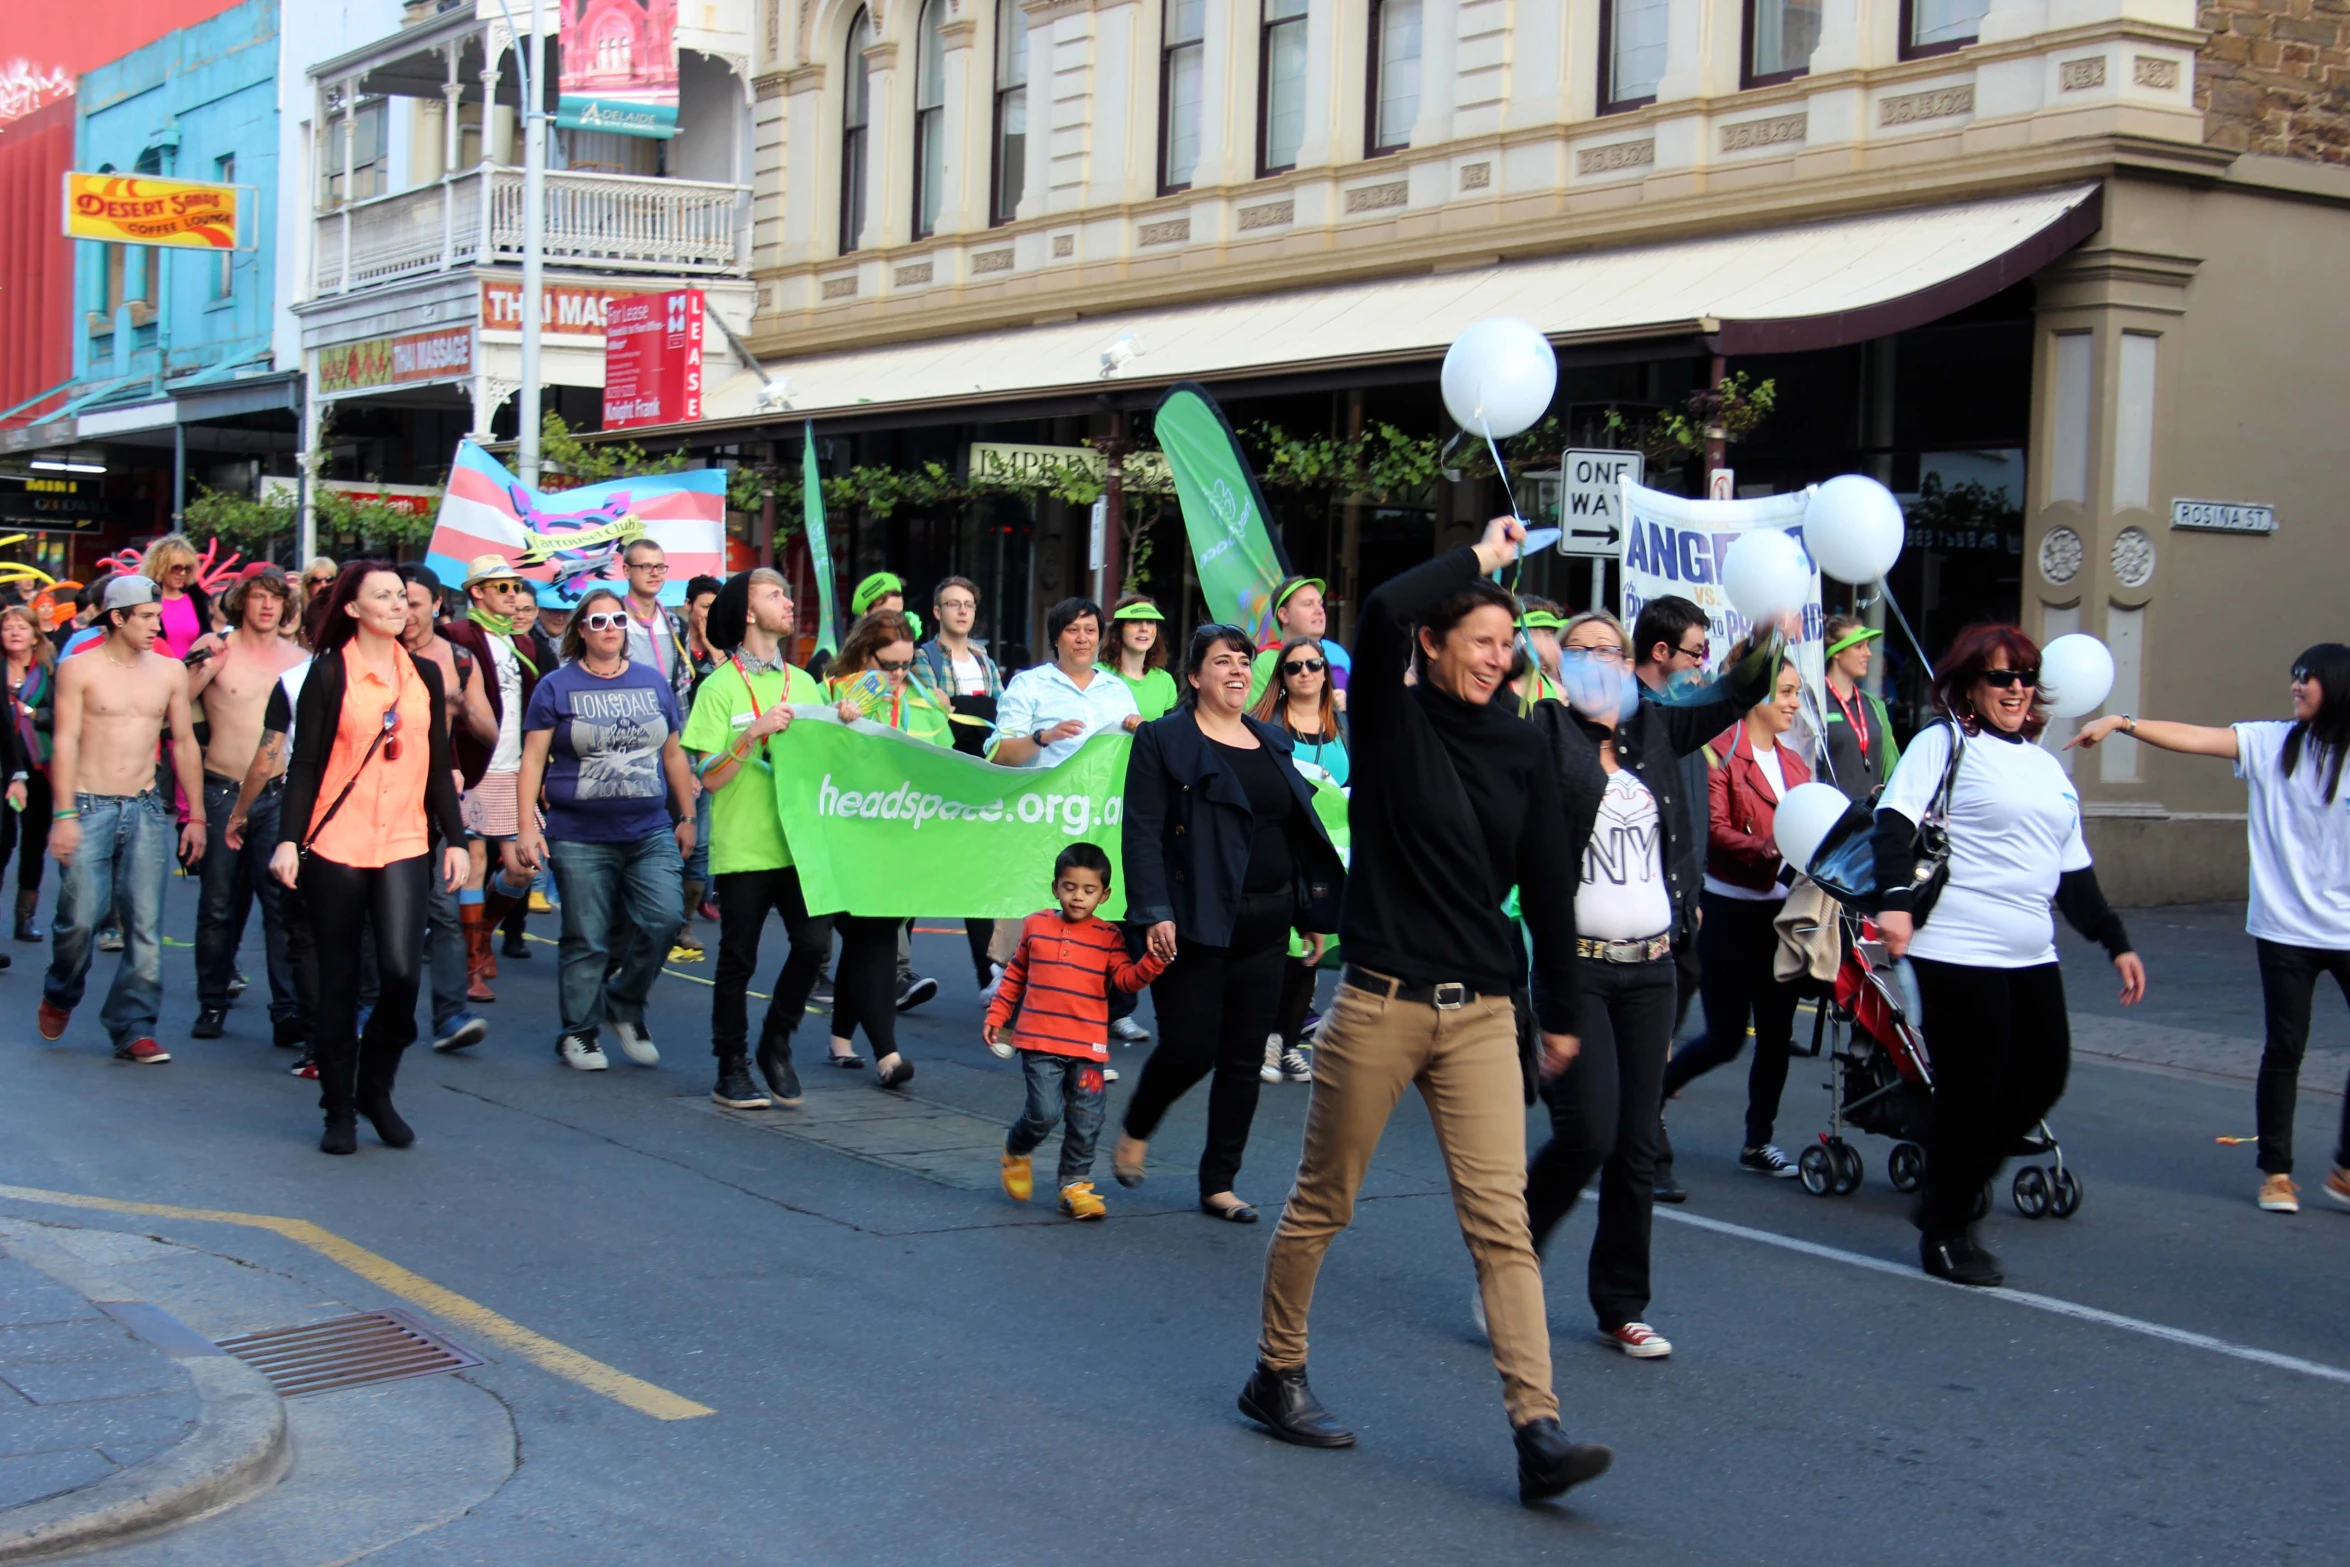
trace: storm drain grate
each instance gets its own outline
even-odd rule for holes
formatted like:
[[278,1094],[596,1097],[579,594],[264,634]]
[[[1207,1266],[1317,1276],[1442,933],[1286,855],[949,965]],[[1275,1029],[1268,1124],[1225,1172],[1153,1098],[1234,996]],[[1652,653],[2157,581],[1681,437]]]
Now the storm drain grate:
[[268,1330],[219,1341],[219,1348],[259,1370],[282,1396],[299,1396],[447,1372],[482,1364],[482,1360],[433,1333],[414,1318],[399,1310],[381,1310],[295,1327]]

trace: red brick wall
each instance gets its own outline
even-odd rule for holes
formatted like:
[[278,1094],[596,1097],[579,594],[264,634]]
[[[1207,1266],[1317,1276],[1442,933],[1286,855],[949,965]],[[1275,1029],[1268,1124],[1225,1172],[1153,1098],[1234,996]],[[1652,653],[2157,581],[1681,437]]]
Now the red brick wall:
[[2196,103],[2205,110],[2207,139],[2217,147],[2334,163],[2350,163],[2350,0],[2203,0],[2198,23],[2212,34],[2200,55],[2195,84]]

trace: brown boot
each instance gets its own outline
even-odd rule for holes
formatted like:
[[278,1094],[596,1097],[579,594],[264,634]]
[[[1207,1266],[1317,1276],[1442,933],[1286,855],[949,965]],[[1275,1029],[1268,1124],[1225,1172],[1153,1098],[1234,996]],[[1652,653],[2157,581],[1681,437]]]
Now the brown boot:
[[463,904],[461,908],[461,922],[466,953],[468,982],[466,994],[469,1001],[486,1003],[496,1001],[496,996],[487,983],[491,944],[491,928],[483,918],[483,904]]

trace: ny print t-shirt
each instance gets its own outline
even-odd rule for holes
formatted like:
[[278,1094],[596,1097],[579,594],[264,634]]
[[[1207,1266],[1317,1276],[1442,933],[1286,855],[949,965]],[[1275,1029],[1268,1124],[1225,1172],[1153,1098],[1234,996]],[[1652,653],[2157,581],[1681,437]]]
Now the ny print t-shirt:
[[631,661],[613,680],[598,678],[576,663],[566,663],[538,683],[522,727],[526,733],[553,730],[544,786],[547,805],[546,837],[551,841],[632,842],[669,829],[668,787],[659,759],[666,740],[683,727],[673,691],[657,670]]
[[1609,775],[1590,839],[1582,854],[1582,879],[1575,900],[1576,934],[1598,940],[1637,940],[1668,933],[1673,923],[1673,909],[1663,869],[1658,809],[1653,794],[1631,770],[1621,769]]

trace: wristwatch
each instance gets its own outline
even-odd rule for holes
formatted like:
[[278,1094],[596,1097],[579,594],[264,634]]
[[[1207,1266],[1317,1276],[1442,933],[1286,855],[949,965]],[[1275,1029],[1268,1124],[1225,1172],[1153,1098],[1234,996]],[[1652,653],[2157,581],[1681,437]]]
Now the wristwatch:
[[1040,727],[1033,731],[1031,736],[1032,742],[1040,747],[1048,746],[1051,742],[1048,738],[1048,732],[1046,728]]
[[2124,731],[2134,737],[2136,726],[2136,720],[2133,714],[2123,714],[2122,719],[2122,727]]

